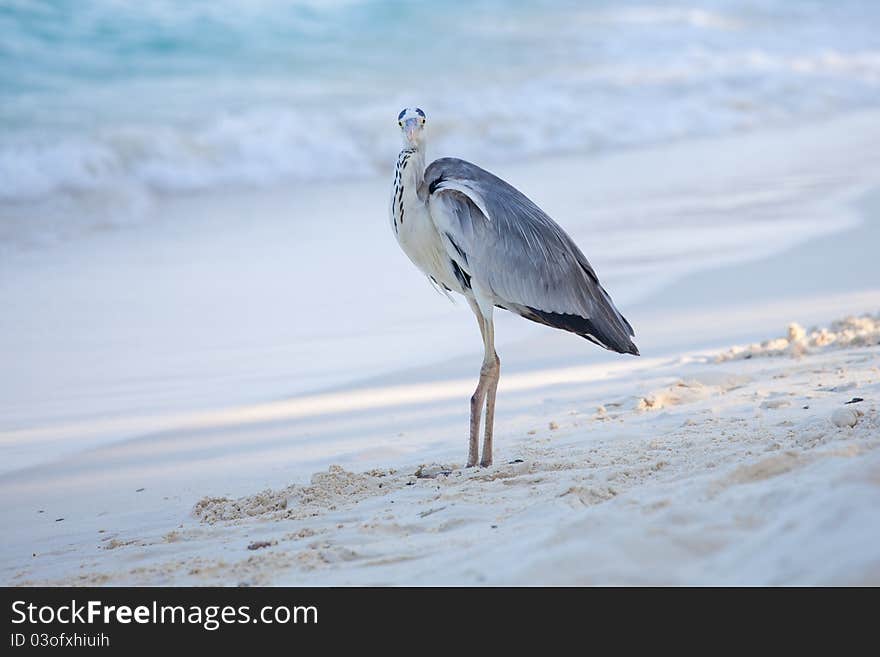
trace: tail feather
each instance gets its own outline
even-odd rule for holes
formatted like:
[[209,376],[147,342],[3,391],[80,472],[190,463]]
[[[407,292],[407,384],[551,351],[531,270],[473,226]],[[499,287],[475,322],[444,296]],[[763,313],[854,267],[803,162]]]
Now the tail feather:
[[587,318],[572,314],[548,312],[529,307],[525,307],[521,315],[527,319],[553,327],[574,333],[610,351],[635,355],[640,355],[637,347],[631,339],[632,329],[628,322],[621,315],[620,317],[628,331],[603,329],[601,325]]

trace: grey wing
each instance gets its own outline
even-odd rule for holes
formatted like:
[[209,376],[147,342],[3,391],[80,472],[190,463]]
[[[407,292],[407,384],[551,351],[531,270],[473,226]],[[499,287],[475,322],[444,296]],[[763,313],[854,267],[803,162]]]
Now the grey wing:
[[453,158],[442,158],[433,163],[426,169],[424,194],[427,198],[432,219],[443,239],[454,268],[460,268],[464,276],[491,294],[496,304],[531,320],[576,333],[608,349],[622,353],[639,354],[631,338],[634,334],[631,326],[614,305],[586,258],[571,238],[545,213],[523,194],[501,179],[469,162]]

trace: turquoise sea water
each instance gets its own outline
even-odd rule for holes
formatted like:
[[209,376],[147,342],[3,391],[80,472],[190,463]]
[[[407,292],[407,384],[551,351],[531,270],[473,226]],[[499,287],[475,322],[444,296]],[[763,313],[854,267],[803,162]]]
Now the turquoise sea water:
[[0,222],[18,212],[13,208],[109,194],[137,196],[205,190],[217,187],[273,185],[312,179],[344,179],[386,171],[398,148],[395,118],[401,106],[415,103],[428,111],[433,153],[467,156],[486,164],[555,153],[590,153],[844,113],[880,103],[880,3],[854,0],[828,1],[553,2],[450,1],[446,2],[359,1],[203,0],[0,0],[0,205]]

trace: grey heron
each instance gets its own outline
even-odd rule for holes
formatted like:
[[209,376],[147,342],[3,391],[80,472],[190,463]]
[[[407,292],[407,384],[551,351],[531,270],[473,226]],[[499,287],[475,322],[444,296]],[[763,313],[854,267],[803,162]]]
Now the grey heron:
[[485,467],[492,464],[495,401],[501,365],[495,350],[493,312],[496,307],[513,312],[527,319],[577,334],[610,351],[639,355],[632,328],[613,303],[585,256],[564,230],[526,196],[506,182],[474,164],[457,158],[440,158],[425,168],[425,113],[419,108],[404,108],[397,117],[404,144],[397,161],[390,209],[392,229],[403,251],[437,288],[465,296],[475,316],[483,339],[484,352],[479,381],[470,403],[470,429],[467,468],[477,465],[478,441],[482,411],[485,403],[485,431],[480,464]]

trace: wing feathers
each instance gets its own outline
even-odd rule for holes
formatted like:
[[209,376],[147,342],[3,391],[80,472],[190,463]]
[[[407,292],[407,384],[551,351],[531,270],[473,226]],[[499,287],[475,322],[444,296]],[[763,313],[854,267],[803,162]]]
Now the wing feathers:
[[445,235],[451,247],[449,256],[457,261],[463,272],[497,297],[499,304],[529,319],[575,333],[614,351],[638,354],[637,349],[630,338],[634,334],[631,326],[616,308],[586,258],[570,237],[553,220],[528,198],[500,178],[468,162],[452,158],[434,161],[426,170],[425,179],[431,216],[441,234]]

